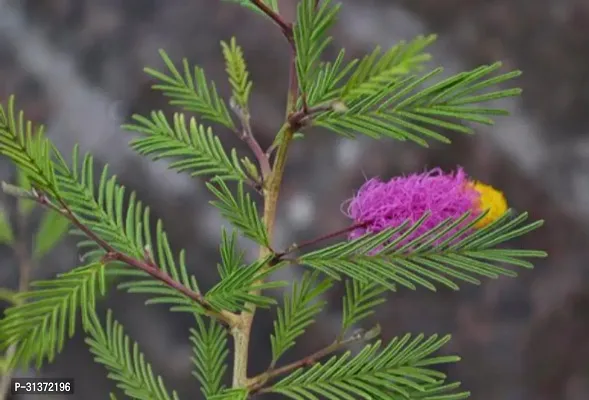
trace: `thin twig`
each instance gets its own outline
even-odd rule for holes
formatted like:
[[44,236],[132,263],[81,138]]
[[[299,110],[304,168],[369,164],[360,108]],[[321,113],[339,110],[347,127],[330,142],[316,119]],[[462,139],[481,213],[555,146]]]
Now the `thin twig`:
[[292,27],[290,23],[286,21],[283,17],[275,12],[266,4],[261,0],[250,0],[252,4],[253,4],[274,21],[280,28],[287,38],[292,32]]
[[272,379],[295,370],[299,368],[312,366],[323,358],[353,343],[361,341],[370,340],[375,337],[375,332],[380,332],[380,327],[377,327],[368,331],[361,330],[347,338],[342,340],[336,340],[326,347],[315,352],[299,360],[278,368],[270,370],[255,377],[249,381],[250,389],[249,394],[263,393],[269,391],[269,388],[263,388]]
[[301,248],[310,246],[314,244],[340,236],[351,232],[356,229],[359,229],[367,226],[368,224],[366,221],[361,223],[357,223],[342,229],[305,241],[291,245],[288,249],[282,252],[276,254],[276,258],[280,259],[284,256],[301,249]]
[[40,205],[50,208],[58,212],[65,217],[74,225],[79,229],[90,239],[99,245],[106,253],[103,261],[120,261],[136,268],[140,269],[191,299],[203,307],[210,316],[229,326],[234,326],[239,318],[236,314],[226,311],[216,311],[206,299],[199,293],[194,291],[175,280],[159,268],[151,261],[147,261],[136,259],[115,249],[114,247],[105,241],[79,220],[66,203],[62,199],[58,199],[59,205],[53,204],[43,193],[37,193],[36,200]]
[[251,127],[249,111],[243,108],[232,99],[230,103],[231,108],[240,120],[242,129],[241,132],[236,132],[239,138],[247,144],[259,163],[262,174],[262,182],[255,182],[262,185],[267,178],[271,172],[271,168],[268,156],[263,150],[253,134]]

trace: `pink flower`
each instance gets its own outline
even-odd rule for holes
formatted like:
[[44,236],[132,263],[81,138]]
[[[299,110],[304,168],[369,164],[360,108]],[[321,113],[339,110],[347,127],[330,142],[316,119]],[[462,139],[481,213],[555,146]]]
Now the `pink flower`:
[[[398,227],[408,220],[411,225],[416,222],[429,210],[430,215],[420,227],[402,241],[401,245],[427,232],[449,218],[457,219],[469,211],[473,211],[472,218],[476,217],[480,211],[479,203],[480,193],[468,179],[466,174],[460,166],[455,173],[445,173],[439,168],[419,174],[391,178],[387,183],[375,178],[368,181],[361,187],[355,197],[349,202],[347,216],[353,219],[355,225],[363,225],[349,233],[349,239],[354,239],[367,233],[377,233],[389,228]],[[441,237],[438,242],[442,241],[457,231],[458,227]]]

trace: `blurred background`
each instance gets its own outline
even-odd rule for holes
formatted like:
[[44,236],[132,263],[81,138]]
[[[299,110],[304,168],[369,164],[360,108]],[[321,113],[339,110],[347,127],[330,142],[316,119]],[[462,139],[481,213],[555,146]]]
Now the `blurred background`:
[[[392,141],[344,140],[328,132],[312,131],[293,146],[283,188],[276,237],[276,248],[341,228],[347,223],[339,208],[369,176],[389,177],[437,166],[450,169],[462,164],[471,176],[503,189],[513,209],[529,211],[533,219],[545,218],[546,227],[511,245],[548,250],[550,257],[537,263],[535,271],[522,271],[518,279],[487,280],[481,287],[465,286],[458,292],[443,290],[436,292],[399,290],[365,327],[380,321],[385,339],[405,333],[453,333],[453,340],[444,351],[461,355],[463,361],[446,369],[452,380],[461,380],[476,400],[579,400],[589,398],[589,118],[589,2],[582,0],[345,0],[334,34],[334,48],[346,47],[352,56],[362,56],[378,45],[386,48],[420,34],[437,33],[440,39],[430,48],[435,64],[446,67],[446,75],[499,60],[504,62],[504,70],[522,69],[525,73],[517,82],[524,90],[523,97],[499,103],[512,113],[491,128],[479,127],[474,138],[452,134],[453,146],[433,144],[429,149]],[[266,148],[283,119],[289,48],[271,23],[236,5],[213,0],[0,0],[0,102],[13,93],[29,119],[46,124],[49,135],[67,155],[75,143],[94,154],[100,164],[108,163],[121,182],[152,207],[154,217],[163,217],[174,247],[188,250],[188,261],[203,288],[216,283],[221,218],[207,203],[209,196],[201,181],[167,171],[165,163],[152,163],[134,154],[126,145],[133,135],[118,128],[131,114],[160,109],[173,113],[162,94],[150,90],[151,80],[142,71],[143,66],[163,67],[156,49],[164,48],[176,62],[184,57],[205,68],[209,78],[216,80],[223,94],[228,94],[219,42],[235,35],[244,49],[254,83],[252,106],[255,133]],[[168,309],[142,305],[146,298],[113,291],[101,307],[111,307],[132,337],[139,342],[152,365],[183,398],[200,399],[197,381],[192,377],[188,333],[192,320],[186,315],[168,313]],[[19,371],[19,375],[76,377],[76,400],[106,399],[112,386],[102,366],[93,363],[82,337],[75,336],[55,362],[39,371]],[[295,360],[330,342],[339,324],[341,289],[330,292],[332,306],[288,356]],[[74,241],[65,239],[34,271],[34,279],[45,279],[79,265]],[[256,317],[251,360],[251,372],[259,372],[269,363],[271,313],[260,312]],[[17,266],[11,251],[0,248],[0,286],[16,288]],[[230,133],[216,128],[227,144],[245,150]],[[2,159],[0,170],[2,180],[12,179],[13,169]],[[295,0],[280,2],[286,18],[292,18]],[[294,267],[276,278],[294,279],[302,272]],[[248,242],[242,243],[251,258],[256,249]]]

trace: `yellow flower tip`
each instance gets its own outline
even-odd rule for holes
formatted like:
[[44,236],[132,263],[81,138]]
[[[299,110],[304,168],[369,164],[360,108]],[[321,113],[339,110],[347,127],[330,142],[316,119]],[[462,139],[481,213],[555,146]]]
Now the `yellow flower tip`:
[[482,228],[490,224],[503,216],[508,209],[507,201],[503,193],[489,185],[476,181],[471,182],[472,187],[480,194],[479,200],[477,205],[477,209],[482,212],[489,210],[487,214],[474,225],[475,228]]

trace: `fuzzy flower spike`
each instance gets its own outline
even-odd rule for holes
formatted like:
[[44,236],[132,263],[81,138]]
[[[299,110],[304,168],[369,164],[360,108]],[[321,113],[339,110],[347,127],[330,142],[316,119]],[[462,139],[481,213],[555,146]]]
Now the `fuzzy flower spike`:
[[[475,224],[474,228],[479,229],[501,217],[507,210],[507,203],[503,194],[489,185],[469,180],[462,168],[458,168],[454,173],[445,173],[439,168],[419,174],[396,177],[387,182],[383,182],[376,178],[367,181],[359,190],[355,197],[350,201],[346,215],[354,220],[354,224],[361,226],[350,233],[349,238],[354,239],[367,233],[377,233],[383,230],[399,226],[408,220],[412,223],[417,222],[428,210],[431,214],[419,228],[405,239],[404,243],[412,240],[427,232],[449,218],[457,219],[471,210],[473,219],[488,209],[487,214]],[[447,233],[440,241],[455,233],[455,230]]]

